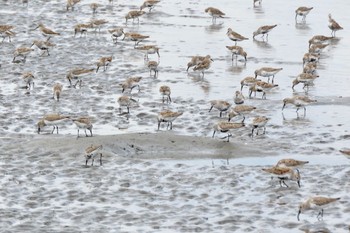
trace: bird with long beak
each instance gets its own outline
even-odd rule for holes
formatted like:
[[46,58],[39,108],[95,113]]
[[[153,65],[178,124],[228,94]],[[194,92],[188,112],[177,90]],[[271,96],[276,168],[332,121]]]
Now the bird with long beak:
[[287,104],[291,104],[297,107],[296,113],[297,112],[298,114],[298,110],[301,108],[305,109],[304,110],[304,117],[306,113],[306,106],[312,103],[317,102],[317,100],[310,99],[309,97],[305,96],[295,96],[291,98],[285,98],[283,101],[283,103],[282,112]]
[[290,180],[298,182],[297,183],[299,188],[301,187],[300,182],[301,178],[300,173],[298,169],[294,169],[287,167],[281,167],[273,166],[275,167],[267,168],[263,168],[262,170],[269,173],[273,176],[277,177],[279,180],[279,181],[281,188],[283,183],[286,187],[290,187],[285,183],[286,180]]
[[340,198],[332,198],[326,197],[319,196],[315,197],[312,197],[307,200],[299,205],[299,210],[297,216],[298,221],[300,221],[300,214],[304,211],[312,209],[316,209],[320,211],[319,212],[317,216],[317,219],[320,220],[323,218],[324,209],[324,205],[325,206],[338,200],[340,200]]

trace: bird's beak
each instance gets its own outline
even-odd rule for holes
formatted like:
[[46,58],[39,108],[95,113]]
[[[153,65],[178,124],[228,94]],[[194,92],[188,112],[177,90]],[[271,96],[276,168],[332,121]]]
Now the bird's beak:
[[285,102],[282,108],[282,112],[285,107],[286,103]]
[[299,208],[298,214],[297,217],[298,221],[300,221],[300,218],[299,217],[301,213],[301,209]]
[[300,180],[298,180],[297,183],[299,188],[301,188]]

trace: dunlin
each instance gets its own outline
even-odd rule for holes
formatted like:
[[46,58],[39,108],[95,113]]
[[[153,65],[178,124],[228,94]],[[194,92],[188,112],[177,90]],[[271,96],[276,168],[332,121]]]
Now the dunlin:
[[313,8],[314,7],[310,7],[300,6],[302,7],[298,7],[295,11],[296,15],[295,16],[295,21],[297,21],[297,16],[302,16],[302,21],[305,21],[306,17],[310,12]]
[[112,39],[114,43],[117,43],[118,38],[122,36],[123,34],[124,36],[124,32],[122,27],[115,27],[117,28],[109,29],[108,31],[111,35]]
[[188,62],[187,67],[187,73],[189,69],[190,68],[199,64],[204,60],[209,59],[211,59],[210,55],[205,55],[207,56],[193,56],[192,55],[191,60],[192,61]]
[[13,29],[16,28],[14,26],[10,25],[1,24],[0,27],[0,32],[1,32]]
[[66,120],[70,118],[69,116],[64,116],[57,114],[50,114],[45,116],[37,123],[38,130],[38,134],[40,134],[40,133],[45,126],[53,126],[53,129],[51,133],[52,135],[56,129],[58,135],[58,126],[63,124],[67,121]]
[[266,92],[267,92],[276,87],[278,87],[278,84],[267,83],[267,82],[262,81],[258,81],[253,85],[249,87],[249,98],[252,98],[252,94],[254,91],[254,97],[256,97],[256,92],[262,92],[262,99],[266,99]]
[[258,116],[253,119],[252,126],[252,130],[251,135],[253,138],[255,129],[256,131],[256,135],[260,134],[259,133],[259,129],[262,128],[263,128],[263,134],[267,133],[266,132],[266,125],[269,120],[270,119],[264,116]]
[[350,150],[348,149],[344,149],[346,150],[340,150],[338,151],[348,156],[350,156]]
[[308,63],[304,66],[303,71],[303,73],[314,74],[315,74],[317,67],[317,63]]
[[99,157],[100,161],[100,166],[102,166],[102,153],[100,152],[102,149],[103,148],[102,145],[91,145],[85,149],[85,151],[86,165],[85,163],[86,167],[88,162],[91,158],[92,161],[91,166],[93,166],[94,160],[97,157]]
[[305,53],[303,57],[303,66],[305,66],[305,64],[310,63],[317,63],[319,59],[320,55],[315,53]]
[[314,100],[306,96],[295,96],[291,98],[285,98],[283,101],[283,103],[282,112],[283,110],[287,104],[291,104],[297,107],[296,113],[297,112],[298,114],[298,110],[301,108],[305,109],[304,110],[304,117],[306,113],[306,106],[312,103],[317,102],[317,100]]
[[211,101],[210,102],[211,106],[209,110],[210,113],[213,108],[214,108],[218,110],[219,110],[220,114],[219,116],[222,117],[222,113],[227,111],[231,106],[232,105],[228,102],[223,100],[213,100]]
[[300,214],[305,211],[307,210],[314,209],[318,210],[319,212],[317,216],[318,220],[321,220],[323,217],[324,210],[324,206],[325,206],[338,200],[340,200],[340,198],[332,198],[328,197],[316,196],[317,197],[312,197],[308,199],[304,202],[299,205],[299,210],[297,216],[298,221],[300,221]]
[[246,86],[250,87],[254,85],[255,85],[256,81],[257,82],[262,80],[258,79],[249,76],[245,78],[240,81],[241,85],[241,91],[242,91],[244,86]]
[[151,54],[157,54],[159,59],[160,55],[159,54],[159,48],[157,46],[153,45],[144,45],[142,46],[135,46],[135,49],[140,51],[144,53],[145,53],[144,58],[146,60],[150,59],[149,58],[148,55]]
[[97,28],[100,33],[100,31],[102,26],[108,23],[108,21],[104,19],[92,19],[90,22],[91,27],[95,29],[95,33],[97,32]]
[[226,13],[224,13],[220,10],[216,8],[212,7],[209,7],[205,9],[205,12],[209,14],[212,18],[212,22],[215,23],[217,18],[223,18],[225,14]]
[[67,3],[66,8],[68,12],[69,8],[71,8],[73,12],[74,8],[74,6],[82,0],[67,0]]
[[129,115],[130,111],[130,106],[135,103],[136,103],[138,102],[134,99],[128,96],[124,95],[122,96],[120,96],[117,101],[119,105],[119,112],[122,113],[122,107],[126,107],[127,108],[127,112]]
[[45,37],[48,37],[48,41],[50,37],[51,39],[51,36],[60,35],[60,33],[58,33],[46,27],[41,23],[34,29],[34,30],[38,29],[39,27],[39,29]]
[[334,38],[335,37],[336,31],[342,30],[344,28],[342,27],[332,18],[331,14],[328,15],[329,19],[329,21],[328,19],[329,23],[328,26],[331,31],[332,31],[331,34]]
[[237,44],[237,42],[245,40],[247,40],[249,39],[235,32],[230,28],[228,28],[228,30],[226,34],[230,40],[234,41],[235,43],[236,46]]
[[318,77],[319,77],[318,75],[307,73],[301,73],[293,80],[292,85],[292,89],[295,90],[294,87],[300,83],[302,83],[304,84],[303,89],[308,88],[305,91],[307,92],[309,90],[309,86],[313,85],[314,80]]
[[84,129],[84,130],[86,137],[88,137],[88,133],[87,135],[86,130],[89,130],[90,132],[90,137],[94,136],[93,135],[92,130],[93,126],[89,117],[78,117],[80,118],[72,119],[73,123],[77,126],[77,138],[79,138],[79,133],[80,129]]
[[171,102],[171,96],[170,98],[171,91],[170,87],[165,85],[161,86],[160,85],[159,92],[161,93],[162,97],[162,101],[163,103],[165,102],[165,98],[166,98],[166,102],[169,103]]
[[55,85],[54,83],[53,90],[53,96],[54,100],[56,96],[56,100],[59,101],[63,87],[62,84],[58,83],[56,83]]
[[74,38],[78,32],[79,34],[80,32],[80,38],[84,33],[86,36],[88,28],[92,28],[92,24],[91,23],[87,24],[83,23],[82,24],[78,24],[74,26]]
[[30,46],[32,47],[34,45],[38,48],[44,52],[39,56],[43,56],[46,52],[48,56],[50,56],[49,49],[49,48],[54,46],[56,45],[52,43],[47,40],[46,41],[38,40],[34,40],[32,45]]
[[26,59],[27,55],[33,51],[34,51],[34,49],[27,47],[20,47],[15,50],[14,55],[13,62],[15,62],[16,58],[20,56],[21,58],[22,56],[22,59],[23,63]]
[[278,68],[266,67],[262,67],[262,68],[255,70],[255,78],[259,77],[257,76],[268,77],[268,82],[269,82],[271,75],[272,77],[272,83],[274,83],[274,78],[276,74],[282,70],[284,69],[282,68]]
[[91,73],[96,70],[92,68],[91,69],[81,68],[76,68],[71,70],[67,73],[66,77],[68,80],[70,84],[70,87],[72,87],[72,81],[74,79],[78,80],[77,81],[73,86],[75,89],[76,87],[76,86],[79,82],[79,87],[81,87],[82,82],[81,77],[82,77],[86,75],[91,74]]
[[91,3],[90,6],[91,9],[93,14],[96,14],[97,13],[97,9],[101,6],[99,4],[95,3]]
[[283,183],[286,187],[290,187],[284,182],[287,180],[296,181],[299,187],[301,187],[300,182],[301,179],[299,170],[287,167],[280,167],[274,166],[276,167],[267,168],[263,168],[262,170],[271,174],[279,179],[280,187],[281,185],[281,188]]
[[153,77],[155,78],[158,77],[158,68],[160,61],[159,63],[159,59],[158,61],[149,61],[147,62],[147,66],[149,70],[150,74],[151,77],[152,75],[152,70],[154,73]]
[[245,126],[244,123],[240,123],[226,122],[223,121],[216,123],[213,128],[214,129],[212,137],[214,138],[216,132],[218,131],[223,133],[227,133],[227,136],[220,139],[224,139],[227,138],[227,142],[229,142],[229,138],[233,136],[232,135],[231,131],[236,129],[241,128]]
[[124,33],[124,36],[122,40],[124,40],[126,38],[130,40],[135,42],[135,46],[139,44],[139,43],[145,39],[149,38],[149,36],[140,34],[138,33],[132,33],[126,32],[128,33]]
[[258,2],[260,6],[262,1],[263,0],[253,0],[253,6],[255,7],[257,2]]
[[141,81],[142,77],[131,77],[127,78],[121,85],[122,87],[122,92],[123,94],[126,89],[130,89],[130,94],[132,90],[132,89],[136,87],[138,87],[138,91],[140,92],[140,88],[139,83]]
[[141,10],[140,11],[132,10],[133,11],[129,11],[127,15],[125,17],[126,21],[126,25],[129,19],[133,19],[133,23],[136,18],[139,24],[139,17],[143,15],[144,13],[145,15],[145,12]]
[[245,115],[251,112],[256,109],[256,107],[247,105],[239,105],[232,108],[231,109],[228,115],[228,121],[230,122],[231,119],[237,116],[241,116],[243,119],[242,118],[242,123],[244,123],[245,119]]
[[238,46],[226,46],[227,49],[231,51],[232,55],[232,60],[233,62],[235,56],[236,60],[239,54],[241,56],[244,57],[245,61],[247,61],[247,54],[243,49],[242,47]]
[[279,167],[297,167],[302,166],[310,162],[308,161],[304,161],[292,159],[288,158],[289,159],[282,159],[277,162],[276,166]]
[[104,70],[103,68],[103,71],[106,71],[108,65],[112,62],[113,58],[112,56],[107,56],[109,57],[101,57],[97,62],[97,66],[96,73],[97,73],[100,67],[103,66]]
[[234,97],[234,102],[236,105],[243,104],[245,99],[245,98],[241,92],[240,91],[236,91]]
[[207,71],[210,67],[211,66],[211,62],[214,62],[212,61],[214,60],[209,57],[211,56],[207,57],[199,63],[198,64],[194,66],[193,70],[196,71],[200,71],[202,74],[202,78],[204,78],[204,73],[206,69]]
[[2,37],[3,38],[2,43],[4,42],[7,37],[8,39],[8,41],[11,42],[11,37],[13,37],[17,34],[16,33],[10,30],[6,30],[2,31],[0,28],[0,37]]
[[310,48],[312,44],[316,44],[329,42],[329,41],[333,39],[333,37],[329,37],[322,35],[317,35],[313,36],[308,42],[309,42],[309,48]]
[[157,118],[158,120],[158,130],[160,129],[160,125],[162,122],[166,122],[167,124],[167,130],[170,126],[170,130],[172,130],[173,122],[173,121],[183,114],[183,112],[175,112],[168,110],[166,110],[159,113]]
[[25,83],[28,90],[32,89],[31,88],[31,87],[34,88],[34,79],[35,79],[34,75],[30,72],[26,72],[22,74],[22,77]]
[[309,53],[313,53],[320,54],[323,50],[325,48],[330,44],[323,44],[319,43],[321,44],[312,44],[309,49]]
[[146,8],[149,8],[149,13],[160,1],[158,0],[148,0],[144,1],[144,3],[140,6],[140,10],[142,10]]
[[264,39],[264,38],[266,34],[266,41],[268,38],[268,34],[271,30],[277,26],[277,24],[273,25],[265,25],[260,27],[255,31],[253,33],[253,39],[255,39],[255,35],[256,36],[261,34],[263,39]]

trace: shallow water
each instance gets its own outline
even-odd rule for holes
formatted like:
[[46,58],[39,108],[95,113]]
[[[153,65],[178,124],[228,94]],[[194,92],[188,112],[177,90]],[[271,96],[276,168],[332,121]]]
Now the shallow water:
[[[82,158],[72,154],[74,160],[62,159],[59,152],[34,150],[27,152],[25,161],[17,157],[19,148],[5,140],[7,154],[0,160],[2,171],[1,187],[6,187],[1,194],[3,229],[11,226],[18,232],[44,230],[46,225],[53,231],[60,231],[64,225],[71,232],[99,229],[111,232],[200,232],[219,231],[274,232],[276,228],[281,232],[295,232],[299,230],[325,227],[337,232],[343,232],[348,219],[349,187],[341,181],[348,180],[349,172],[345,166],[338,170],[337,166],[350,164],[337,150],[348,147],[349,131],[349,57],[350,17],[344,9],[350,9],[350,2],[345,0],[325,1],[290,1],[264,0],[261,6],[253,7],[252,1],[222,0],[214,2],[206,1],[163,1],[151,12],[141,17],[139,24],[130,22],[126,26],[124,16],[130,9],[137,9],[141,3],[119,0],[110,5],[104,0],[94,17],[89,7],[91,0],[86,0],[76,5],[74,12],[65,10],[65,1],[30,1],[27,8],[14,0],[0,2],[1,24],[16,25],[16,35],[10,44],[6,39],[0,46],[0,102],[0,129],[3,135],[36,135],[36,122],[47,113],[59,113],[75,116],[90,116],[93,120],[95,136],[141,132],[157,132],[157,112],[167,108],[185,113],[174,121],[173,134],[212,137],[212,125],[220,120],[218,110],[209,111],[209,100],[220,99],[233,102],[234,92],[240,88],[240,80],[247,76],[254,76],[254,70],[264,66],[283,67],[274,80],[280,86],[268,93],[266,100],[261,100],[258,92],[256,98],[246,99],[246,104],[256,106],[257,110],[246,117],[247,127],[237,131],[231,141],[261,147],[262,152],[271,151],[271,156],[233,159],[228,167],[226,160],[153,161],[112,161],[105,167],[87,168],[80,166]],[[323,52],[317,70],[319,77],[308,93],[317,103],[307,107],[306,115],[297,115],[293,107],[289,106],[282,112],[282,99],[294,95],[291,87],[293,78],[302,72],[302,55],[307,52],[309,39],[316,34],[331,35],[327,27],[329,12],[344,28]],[[267,210],[261,210],[260,201],[265,200],[276,201],[280,196],[260,185],[268,182],[269,176],[260,174],[260,166],[267,166],[286,156],[310,161],[312,171],[306,171],[306,189],[290,197],[285,190],[276,189],[285,195],[280,203],[287,203],[287,213],[275,211],[275,206],[270,203],[263,203]],[[160,47],[159,77],[150,77],[141,52],[133,49],[134,41],[120,41],[114,45],[106,29],[122,25],[125,32],[138,32],[151,37],[140,44],[155,44]],[[344,201],[336,207],[326,222],[316,223],[311,213],[301,225],[295,222],[296,206],[305,196],[323,194],[345,196]],[[34,39],[44,39],[39,30],[33,30],[39,22],[62,34],[49,40],[57,45],[50,50],[51,57],[41,56],[37,48],[28,57],[25,63],[12,63],[14,49],[20,46],[30,46]],[[69,88],[65,77],[68,70],[78,67],[95,67],[98,57],[113,55],[113,61],[106,71],[83,77],[82,89]],[[129,94],[138,101],[128,114],[119,114],[117,98],[122,95],[120,85],[128,76],[142,76],[140,93],[134,90]],[[240,57],[235,63],[225,46],[235,44],[225,36],[228,27],[247,37],[248,41],[238,43],[248,54],[248,60],[245,64]],[[73,38],[73,26],[78,23],[86,23],[93,17],[110,21],[98,34],[89,29],[87,36]],[[187,63],[193,55],[211,55],[214,61],[204,77],[195,71],[186,72]],[[271,118],[267,126],[266,134],[251,138],[249,123],[257,115],[265,115]],[[278,24],[270,34],[267,42],[252,39],[252,31],[265,24]],[[294,23],[294,10],[300,5],[314,6],[304,23]],[[203,9],[213,6],[225,11],[227,17],[214,24]],[[23,88],[21,73],[29,71],[35,74],[35,88],[29,91]],[[172,104],[163,104],[158,90],[161,85],[169,85],[172,90]],[[55,82],[63,83],[64,87],[60,103],[52,99],[52,87]],[[60,128],[60,134],[75,139],[76,128],[70,121]],[[337,180],[331,190],[315,185],[324,178],[329,182]],[[331,176],[319,178],[318,170],[324,170]],[[51,127],[46,127],[43,137],[50,137]],[[297,85],[296,94],[303,94],[302,85]],[[236,198],[231,192],[244,196],[244,200]],[[243,177],[236,177],[232,170],[236,170]],[[110,228],[118,218],[118,227]],[[244,87],[243,94],[248,98],[248,90]],[[150,60],[157,60],[157,55],[150,55]],[[208,191],[206,185],[209,181],[212,185]],[[31,219],[39,220],[37,225]]]

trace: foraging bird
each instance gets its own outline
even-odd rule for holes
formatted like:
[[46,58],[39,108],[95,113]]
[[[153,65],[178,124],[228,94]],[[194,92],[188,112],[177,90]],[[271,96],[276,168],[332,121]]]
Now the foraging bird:
[[205,9],[205,12],[209,14],[211,17],[212,15],[212,23],[215,23],[217,18],[224,18],[222,17],[226,14],[224,13],[220,10],[216,8],[212,7],[209,7]]
[[144,3],[140,6],[140,10],[143,10],[145,8],[149,8],[149,12],[151,12],[151,10],[161,1],[157,0],[148,0],[144,1]]
[[45,115],[37,124],[38,129],[37,131],[39,135],[41,131],[45,126],[53,126],[53,129],[51,133],[52,135],[56,129],[58,135],[58,126],[64,123],[67,119],[71,119],[70,118],[69,116],[64,116],[57,114],[48,114],[50,115]]
[[298,167],[306,164],[310,162],[308,161],[304,161],[292,159],[288,158],[289,159],[282,159],[277,162],[276,167]]
[[332,37],[335,37],[336,31],[342,30],[344,28],[342,27],[332,18],[331,14],[328,15],[329,19],[329,23],[328,26],[331,31],[332,31],[331,33]]
[[297,16],[302,16],[302,21],[305,21],[306,17],[310,12],[313,8],[314,7],[310,7],[300,6],[302,7],[298,7],[295,11],[296,15],[295,16],[295,21],[297,21]]
[[48,40],[44,41],[40,40],[34,40],[32,45],[30,46],[37,45],[35,46],[44,52],[39,56],[43,56],[45,53],[46,51],[48,57],[49,55],[50,57],[49,48],[55,46],[55,44],[49,42]]
[[120,96],[117,101],[119,105],[119,112],[122,113],[121,111],[121,107],[125,107],[127,108],[127,112],[128,114],[130,113],[129,109],[132,104],[137,102],[136,100],[128,96],[124,95],[125,96]]
[[255,39],[255,36],[262,34],[262,35],[263,40],[266,34],[266,41],[268,38],[268,34],[271,30],[277,26],[277,24],[273,25],[265,25],[260,27],[255,31],[253,33],[253,39]]
[[231,40],[235,42],[235,45],[237,45],[237,42],[245,40],[249,40],[249,38],[247,38],[235,32],[230,28],[228,28],[228,30],[226,34],[230,40]]
[[88,133],[87,135],[86,130],[89,130],[90,132],[90,137],[94,136],[93,135],[92,130],[93,126],[90,119],[87,117],[80,117],[76,119],[72,119],[73,123],[77,126],[77,130],[78,134],[77,133],[77,138],[79,138],[79,133],[80,129],[84,129],[84,130],[86,137],[88,137]]
[[274,78],[276,74],[282,70],[284,69],[282,68],[265,67],[262,67],[262,68],[255,70],[255,78],[259,77],[257,76],[268,77],[268,82],[269,82],[271,75],[272,77],[272,83],[274,83]]
[[312,209],[316,209],[320,211],[319,212],[317,216],[318,221],[319,220],[323,218],[324,210],[324,206],[325,206],[338,200],[340,200],[340,198],[333,198],[318,196],[314,197],[312,197],[308,199],[304,202],[299,205],[299,210],[297,216],[298,221],[300,221],[300,214],[304,211]]
[[245,124],[243,122],[239,123],[235,123],[231,122],[221,121],[214,125],[214,131],[212,137],[214,138],[216,132],[218,131],[223,133],[227,133],[227,136],[226,136],[220,139],[224,139],[227,138],[227,142],[229,142],[229,138],[232,137],[231,131],[235,129],[241,128],[245,126]]
[[159,91],[161,93],[162,97],[162,101],[164,104],[165,100],[165,96],[166,98],[166,102],[168,103],[172,102],[171,100],[170,93],[171,95],[171,90],[169,86],[163,85],[164,86],[160,86]]
[[298,110],[301,108],[305,109],[304,110],[304,117],[306,113],[306,106],[312,103],[317,102],[317,100],[314,100],[306,96],[294,96],[291,98],[285,98],[283,101],[283,103],[282,112],[283,110],[287,104],[291,104],[297,107],[296,113],[297,112],[298,114]]
[[167,130],[170,126],[170,130],[172,130],[173,122],[173,121],[183,114],[183,112],[175,112],[168,110],[166,110],[159,113],[157,118],[158,120],[158,129],[159,131],[161,122],[166,122],[167,124]]
[[187,73],[189,69],[190,68],[199,64],[203,61],[206,60],[211,59],[210,55],[205,55],[207,56],[193,56],[192,55],[191,60],[192,61],[188,62],[187,67],[187,71],[186,69]]
[[327,42],[333,39],[333,37],[329,37],[322,35],[317,35],[313,36],[308,42],[309,42],[309,48],[310,48],[312,44],[318,44]]
[[195,66],[194,66],[193,70],[196,71],[198,70],[199,71],[202,73],[202,78],[204,78],[204,71],[209,69],[211,65],[211,61],[212,63],[213,61],[214,60],[209,57],[211,56],[207,57]]
[[70,87],[72,87],[72,81],[74,79],[78,80],[77,81],[73,86],[75,89],[76,87],[76,86],[79,82],[79,87],[81,87],[82,82],[81,77],[87,75],[91,73],[96,69],[92,68],[90,69],[83,68],[76,68],[71,70],[67,73],[66,77],[68,80],[70,84]]
[[56,96],[56,100],[59,101],[63,87],[62,84],[58,83],[56,83],[55,85],[54,83],[53,90],[53,96],[54,100]]
[[138,21],[139,24],[139,17],[143,15],[144,13],[145,15],[145,12],[141,10],[140,11],[132,10],[133,11],[129,11],[127,15],[125,17],[126,21],[126,25],[129,19],[133,19],[133,23],[136,18]]
[[34,79],[35,79],[34,75],[30,72],[26,72],[22,74],[22,77],[25,83],[28,90],[30,90],[31,86],[34,90]]
[[222,113],[228,110],[231,106],[232,105],[228,102],[223,100],[213,100],[211,101],[210,102],[211,106],[209,110],[210,113],[213,108],[220,110],[218,111],[220,111],[220,115],[218,116],[222,117]]
[[256,81],[257,82],[262,80],[258,79],[249,76],[245,78],[240,81],[241,85],[241,91],[242,91],[244,86],[246,86],[250,87],[254,85],[255,85]]
[[130,89],[130,94],[132,90],[132,89],[136,87],[138,87],[138,91],[140,92],[140,88],[139,83],[141,81],[142,77],[131,77],[127,78],[121,85],[122,87],[122,92],[123,94],[126,89]]
[[99,156],[100,160],[100,166],[102,166],[102,153],[100,152],[102,149],[103,148],[102,145],[96,145],[98,146],[91,145],[85,149],[85,153],[86,163],[85,165],[87,166],[88,160],[92,160],[91,166],[93,166],[94,160],[95,158]]
[[143,52],[144,54],[145,52],[144,60],[148,60],[149,59],[148,55],[151,54],[156,54],[158,55],[158,59],[160,58],[159,49],[157,46],[153,45],[144,45],[142,46],[136,46],[134,47],[135,49]]
[[74,8],[74,6],[82,0],[67,0],[67,3],[66,8],[68,12],[69,8],[71,8],[73,12]]
[[45,37],[48,37],[47,41],[52,37],[50,36],[56,35],[60,35],[60,33],[58,33],[46,27],[41,23],[34,29],[34,30],[38,29],[39,27],[39,29]]
[[266,92],[267,92],[276,87],[278,87],[278,84],[266,83],[268,82],[261,81],[257,81],[255,84],[249,87],[249,98],[252,98],[252,93],[254,92],[255,95],[254,95],[256,98],[256,92],[262,92],[262,99],[266,99]]
[[292,88],[294,91],[294,87],[300,83],[302,83],[304,84],[303,88],[304,90],[306,86],[307,87],[306,92],[308,91],[310,85],[313,85],[313,81],[318,77],[319,77],[319,75],[315,75],[308,73],[301,73],[293,80],[292,84]]
[[252,128],[251,137],[255,136],[254,135],[254,131],[256,130],[256,135],[258,135],[260,127],[261,128],[263,128],[263,134],[267,133],[266,132],[266,125],[270,118],[268,118],[264,116],[259,116],[254,118],[252,124]]
[[154,76],[153,76],[154,78],[158,77],[158,67],[160,63],[159,59],[158,61],[148,61],[147,66],[149,68],[150,76],[152,76],[152,71],[154,72]]
[[281,167],[273,166],[275,167],[267,168],[263,168],[262,170],[271,174],[279,179],[280,187],[281,185],[281,188],[283,183],[286,187],[290,187],[285,183],[286,180],[290,180],[298,182],[297,183],[299,188],[301,187],[300,182],[301,178],[299,170],[287,167]]
[[245,99],[245,98],[241,92],[240,91],[236,91],[235,94],[234,98],[234,102],[236,105],[243,104]]
[[109,29],[108,31],[111,35],[112,39],[114,43],[117,43],[118,38],[122,36],[123,34],[124,36],[124,32],[122,27],[117,27],[115,28]]
[[103,66],[104,67],[103,71],[106,71],[109,64],[112,62],[113,58],[112,56],[107,56],[109,57],[102,57],[97,61],[97,65],[96,74],[101,66]]
[[238,105],[231,109],[228,115],[228,121],[230,122],[231,119],[237,116],[241,116],[243,117],[242,122],[243,124],[245,120],[245,114],[247,114],[251,112],[256,109],[256,107],[247,105]]
[[243,49],[242,47],[238,46],[226,46],[227,49],[231,51],[232,55],[232,60],[233,62],[235,56],[237,61],[238,55],[239,55],[245,58],[244,59],[246,62],[247,60],[247,54]]

